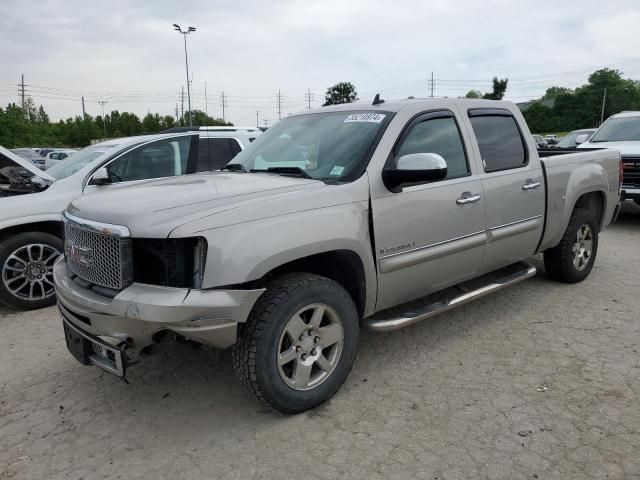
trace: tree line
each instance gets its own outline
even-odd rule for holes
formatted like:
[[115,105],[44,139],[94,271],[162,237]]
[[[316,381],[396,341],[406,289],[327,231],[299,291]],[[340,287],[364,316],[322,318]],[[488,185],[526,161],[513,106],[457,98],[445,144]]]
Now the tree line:
[[600,69],[589,75],[587,84],[572,90],[564,87],[552,87],[548,88],[542,98],[526,106],[523,110],[523,114],[532,132],[567,132],[573,130],[585,128],[599,127],[601,118],[605,120],[612,115],[627,110],[640,110],[640,82],[630,79],[624,79],[621,71],[609,69]]
[[[151,133],[158,133],[169,128],[188,125],[188,112],[177,121],[173,116],[148,113],[143,119],[133,113],[114,110],[104,116],[99,115],[94,117],[90,115],[77,116],[56,122],[52,121],[42,105],[37,108],[32,98],[28,97],[23,107],[14,103],[8,104],[6,108],[0,108],[0,144],[6,148],[27,147],[84,147],[96,140],[129,136]],[[210,126],[231,126],[234,125],[219,118],[211,117],[199,110],[192,110],[193,125]]]

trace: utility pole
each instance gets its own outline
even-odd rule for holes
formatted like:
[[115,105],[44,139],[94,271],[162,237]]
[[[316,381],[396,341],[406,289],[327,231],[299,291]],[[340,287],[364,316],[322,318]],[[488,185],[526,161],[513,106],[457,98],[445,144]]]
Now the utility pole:
[[224,91],[222,91],[220,99],[221,101],[222,111],[222,115],[223,121],[225,121],[226,123],[225,110],[228,100],[227,97],[225,95]]
[[208,117],[208,108],[207,89],[207,82],[204,82],[204,87],[205,105],[205,113]]
[[176,121],[179,123],[179,112],[178,103],[176,103],[175,110]]
[[607,92],[607,88],[605,87],[603,96],[601,113],[600,124],[601,126],[604,120],[604,115],[606,100]]
[[256,111],[256,128],[259,128],[259,111]]
[[434,91],[435,85],[434,74],[435,73],[431,72],[431,77],[428,81],[428,85],[430,90],[430,97],[433,98],[434,96]]
[[308,109],[311,109],[311,102],[313,99],[313,92],[312,94],[310,90],[308,87],[308,91],[305,94],[305,100],[307,101],[308,105]]
[[85,105],[84,96],[81,97],[82,103],[82,109],[83,119],[87,118],[86,117]]
[[282,95],[279,89],[278,91],[277,97],[278,109],[278,118],[280,121],[281,117],[281,109]]
[[25,89],[24,78],[24,74],[22,74],[21,77],[21,82],[18,86],[21,97],[21,106],[23,110],[25,106]]
[[184,122],[184,86],[182,86],[181,89],[181,117],[183,124]]
[[107,138],[106,129],[106,123],[104,109],[104,105],[108,102],[104,101],[99,101],[99,102],[102,108],[103,130],[104,128],[104,140],[108,139]]

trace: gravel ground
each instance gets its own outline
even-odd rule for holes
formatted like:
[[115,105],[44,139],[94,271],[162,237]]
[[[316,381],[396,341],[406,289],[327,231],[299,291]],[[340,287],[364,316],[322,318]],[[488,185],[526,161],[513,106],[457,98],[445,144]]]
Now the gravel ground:
[[603,235],[595,268],[587,281],[576,286],[551,283],[543,273],[528,281],[427,322],[390,334],[363,333],[355,367],[343,389],[329,403],[297,417],[270,413],[240,388],[233,375],[229,354],[217,358],[180,343],[130,370],[128,385],[94,368],[80,366],[66,351],[60,322],[54,308],[22,314],[0,309],[0,479],[197,478],[261,478],[474,479],[640,479],[640,288],[640,209],[631,208]]

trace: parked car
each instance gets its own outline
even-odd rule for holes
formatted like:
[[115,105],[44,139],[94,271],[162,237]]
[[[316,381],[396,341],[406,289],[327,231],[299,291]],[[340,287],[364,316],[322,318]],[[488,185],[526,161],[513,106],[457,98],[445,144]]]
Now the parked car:
[[41,148],[36,150],[41,157],[46,157],[49,152],[55,151],[55,148]]
[[579,144],[577,140],[583,140],[585,135],[589,138],[596,130],[594,127],[590,129],[585,129],[575,130],[570,132],[561,139],[559,141],[554,147],[556,148],[571,149],[575,149]]
[[547,142],[548,146],[552,146],[558,143],[558,139],[557,135],[553,134],[548,134],[544,136],[544,140]]
[[537,147],[537,149],[542,150],[547,149],[549,146],[548,142],[540,135],[534,134],[532,136]]
[[125,187],[153,178],[175,176],[221,168],[256,137],[255,132],[209,132],[205,131],[132,137],[108,141],[83,149],[45,172],[0,146],[0,198],[0,218],[0,302],[16,308],[38,308],[55,303],[52,273],[52,266],[62,250],[62,228],[60,212],[76,197],[106,190],[121,190]]
[[373,105],[358,103],[333,106],[289,116],[270,128],[220,172],[147,182],[135,187],[75,199],[65,211],[65,255],[53,269],[67,345],[74,358],[123,378],[146,346],[177,336],[220,349],[233,346],[233,364],[239,380],[264,403],[283,412],[300,412],[327,400],[340,388],[354,363],[361,324],[381,333],[407,326],[535,275],[536,268],[523,260],[543,251],[548,277],[573,284],[588,277],[597,253],[599,232],[613,220],[619,208],[619,154],[611,149],[576,153],[547,151],[541,160],[520,109],[511,102],[457,99],[411,100],[385,104],[377,97]]
[[48,169],[56,165],[65,159],[77,152],[77,150],[73,149],[59,149],[48,153],[45,158],[45,164],[44,169]]
[[621,152],[623,173],[622,195],[625,200],[632,200],[640,206],[640,111],[629,111],[614,115],[608,118],[589,139],[585,137],[578,137],[577,141],[583,142],[577,148],[612,148]]
[[43,168],[45,163],[45,159],[39,155],[36,151],[28,148],[21,148],[17,149],[13,149],[12,152],[30,162],[34,165],[40,168]]

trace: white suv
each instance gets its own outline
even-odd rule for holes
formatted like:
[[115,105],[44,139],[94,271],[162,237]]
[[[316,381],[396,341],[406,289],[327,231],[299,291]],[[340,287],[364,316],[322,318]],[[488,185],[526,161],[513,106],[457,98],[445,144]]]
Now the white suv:
[[45,172],[5,148],[0,147],[0,302],[15,308],[38,308],[55,304],[52,271],[53,264],[62,251],[62,235],[61,212],[70,201],[80,196],[107,190],[124,188],[155,178],[168,177],[221,169],[262,132],[257,129],[244,129],[232,127],[221,130],[212,128],[178,133],[138,136],[106,141],[83,149]]
[[578,147],[579,149],[588,148],[609,148],[618,150],[621,156],[623,171],[622,196],[623,200],[632,200],[640,206],[640,111],[626,111],[609,117],[588,140],[583,136],[577,137],[576,142],[583,141]]

